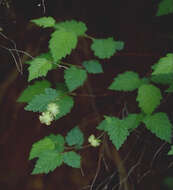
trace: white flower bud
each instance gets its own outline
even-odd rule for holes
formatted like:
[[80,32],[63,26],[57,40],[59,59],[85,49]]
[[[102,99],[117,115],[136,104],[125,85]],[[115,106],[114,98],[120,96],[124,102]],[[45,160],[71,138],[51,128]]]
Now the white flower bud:
[[101,140],[96,138],[93,134],[89,136],[88,141],[91,145],[91,146],[96,147],[100,145]]
[[54,119],[52,114],[50,112],[46,111],[47,112],[43,112],[42,115],[39,116],[39,119],[41,123],[48,125],[50,125],[53,120]]
[[56,103],[49,103],[47,109],[47,111],[51,113],[54,117],[60,112],[59,107]]

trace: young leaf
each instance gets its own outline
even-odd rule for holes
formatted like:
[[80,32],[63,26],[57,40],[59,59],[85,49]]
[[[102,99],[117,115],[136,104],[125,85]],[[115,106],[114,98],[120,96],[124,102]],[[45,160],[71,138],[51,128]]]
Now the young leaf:
[[29,76],[28,81],[30,81],[34,79],[42,76],[46,76],[48,71],[52,69],[52,65],[50,61],[44,58],[37,58],[33,59],[31,62],[30,60],[30,65],[28,69],[29,71]]
[[68,114],[68,112],[69,114],[74,104],[74,101],[72,97],[67,95],[60,97],[57,102],[56,102],[58,106],[60,111],[59,112],[56,116],[55,119],[56,120]]
[[55,101],[58,96],[58,94],[56,90],[51,88],[46,88],[45,91],[46,92],[39,95],[34,96],[34,97],[24,109],[28,111],[38,112],[42,112],[46,110],[47,109],[47,105],[52,102]]
[[170,122],[167,115],[165,113],[159,112],[160,113],[156,113],[153,115],[149,115],[145,117],[143,121],[145,124],[147,128],[148,129],[153,133],[159,138],[168,142],[171,143],[172,124]]
[[159,106],[161,98],[162,100],[162,96],[160,90],[160,89],[153,85],[149,84],[145,84],[141,86],[140,86],[138,90],[138,95],[136,100],[139,102],[139,106],[142,110],[143,112],[147,114],[151,114],[157,107],[158,106]]
[[58,62],[56,61],[60,60],[65,57],[71,53],[72,49],[75,49],[77,44],[77,37],[75,33],[66,31],[62,29],[61,30],[57,30],[51,34],[51,38],[49,42],[49,47],[52,54],[52,56],[55,62]]
[[54,26],[56,21],[55,20],[54,18],[50,17],[42,17],[37,19],[33,19],[30,21],[41,27],[45,28],[49,27],[53,27]]
[[127,71],[123,73],[118,75],[114,80],[113,82],[109,87],[110,90],[127,91],[132,91],[136,89],[140,86],[142,82],[139,77],[138,74],[132,71]]
[[170,151],[169,149],[168,155],[173,155],[173,146],[172,144]]
[[54,150],[49,150],[47,151],[46,151],[41,154],[40,155],[36,163],[34,170],[33,169],[32,174],[40,174],[44,173],[46,174],[52,171],[58,167],[62,165],[63,161],[63,156],[62,154],[57,152]]
[[80,86],[82,86],[85,81],[87,78],[87,74],[85,70],[77,68],[78,67],[72,66],[70,68],[66,69],[64,74],[65,82],[70,92],[76,89]]
[[52,134],[47,137],[49,138],[54,142],[55,146],[55,150],[59,152],[60,153],[64,151],[64,147],[65,141],[63,136],[59,134],[57,135]]
[[173,0],[162,0],[159,4],[156,16],[160,16],[167,15],[168,14],[173,13]]
[[83,134],[79,128],[77,127],[75,127],[69,131],[65,139],[68,145],[71,146],[75,145],[80,147],[83,143],[84,142],[84,138]]
[[94,55],[102,59],[109,58],[115,54],[116,52],[116,50],[122,49],[122,42],[121,44],[116,42],[112,37],[110,37],[106,39],[94,39],[92,45],[91,44],[91,48],[94,52]]
[[88,61],[84,61],[82,64],[88,72],[89,73],[97,74],[98,73],[103,73],[103,70],[101,64],[100,65],[99,61],[95,60],[90,60]]
[[41,80],[43,81],[37,81],[32,85],[30,85],[25,89],[17,100],[17,102],[27,102],[31,101],[31,100],[34,96],[39,94],[44,93],[45,88],[49,88],[51,86],[50,82],[46,80]]
[[30,152],[29,159],[30,160],[34,158],[39,157],[42,152],[49,150],[53,150],[55,148],[55,144],[54,143],[50,138],[46,137],[45,138],[38,141],[33,144]]
[[55,29],[63,29],[69,32],[74,32],[77,36],[81,36],[84,35],[87,30],[87,28],[85,24],[86,23],[80,22],[78,22],[74,20],[70,20],[72,21],[67,21],[58,23],[55,25]]
[[81,159],[80,155],[74,152],[75,151],[71,151],[69,152],[65,152],[63,155],[63,159],[64,163],[68,165],[69,166],[73,167],[74,168],[80,168],[80,163]]

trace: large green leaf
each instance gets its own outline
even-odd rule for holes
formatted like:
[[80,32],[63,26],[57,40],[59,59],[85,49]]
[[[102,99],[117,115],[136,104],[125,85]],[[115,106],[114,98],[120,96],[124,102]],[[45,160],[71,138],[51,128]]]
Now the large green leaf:
[[37,19],[33,19],[30,21],[41,27],[45,28],[49,27],[53,27],[54,26],[56,21],[55,20],[54,18],[50,17],[42,17]]
[[71,91],[72,91],[83,85],[83,84],[87,78],[87,74],[85,70],[77,68],[78,67],[72,66],[70,68],[66,69],[64,74],[65,82],[70,92]]
[[140,86],[138,90],[138,95],[136,100],[139,102],[139,106],[142,110],[143,112],[147,114],[151,114],[160,104],[160,99],[161,101],[162,97],[160,89],[153,85],[149,84],[145,84],[141,86]]
[[65,57],[71,53],[72,49],[75,49],[77,44],[77,37],[75,33],[71,32],[61,29],[62,30],[57,30],[51,34],[51,38],[49,42],[49,47],[52,54],[52,56],[55,62],[58,62],[56,61],[60,60]]
[[65,152],[63,155],[63,159],[64,163],[68,165],[69,166],[73,167],[74,168],[80,168],[80,165],[81,159],[80,155],[74,152],[75,151],[71,151],[69,152]]
[[160,113],[156,113],[153,115],[149,115],[145,117],[143,121],[145,124],[147,128],[148,129],[153,133],[159,138],[168,142],[171,143],[172,129],[172,125],[169,120],[167,115],[165,113],[159,112]]
[[159,4],[156,16],[160,16],[165,15],[172,13],[173,13],[173,0],[162,0]]

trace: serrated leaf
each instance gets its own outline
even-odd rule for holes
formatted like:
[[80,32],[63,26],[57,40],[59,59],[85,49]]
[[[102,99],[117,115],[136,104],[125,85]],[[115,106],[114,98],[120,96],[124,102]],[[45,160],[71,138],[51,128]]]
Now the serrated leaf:
[[172,125],[169,120],[167,115],[165,113],[159,112],[160,113],[156,113],[153,115],[149,115],[145,117],[143,121],[145,124],[147,128],[148,129],[157,136],[157,137],[170,143],[171,142],[172,126]]
[[42,112],[46,110],[47,109],[47,105],[52,102],[55,101],[58,96],[58,94],[56,90],[51,88],[46,88],[44,93],[39,95],[34,96],[34,97],[24,109],[28,111],[38,112]]
[[49,88],[51,86],[50,82],[46,80],[41,80],[43,81],[37,81],[32,85],[30,85],[25,89],[17,100],[17,102],[27,102],[31,101],[32,98],[36,95],[40,94],[44,92],[45,88]]
[[29,159],[30,160],[34,158],[39,157],[42,152],[49,150],[53,150],[55,148],[55,144],[54,143],[50,138],[46,137],[45,138],[38,141],[33,144],[30,152]]
[[173,146],[172,144],[170,151],[169,149],[168,155],[173,155]]
[[92,45],[91,44],[91,48],[94,52],[94,55],[102,59],[109,58],[115,54],[116,52],[116,50],[122,49],[122,43],[120,43],[116,41],[111,37],[110,37],[106,39],[94,39]]
[[126,124],[126,123],[119,119],[115,117],[111,117],[107,116],[106,115],[105,120],[102,121],[97,128],[97,129],[106,131],[107,132],[110,139],[117,149],[118,150],[123,144],[127,138],[129,134],[128,129],[125,124]]
[[55,150],[56,150],[60,153],[64,151],[64,147],[65,141],[63,136],[59,134],[57,135],[52,134],[47,137],[49,138],[54,142],[55,146]]
[[68,145],[70,146],[77,145],[75,146],[80,147],[84,142],[84,138],[83,134],[77,125],[76,127],[75,127],[69,131],[65,139]]
[[69,166],[73,167],[74,168],[80,168],[81,156],[73,151],[69,151],[71,152],[65,152],[63,155],[63,159],[64,163],[68,165]]
[[152,75],[151,77],[151,81],[157,84],[161,84],[168,85],[166,84],[170,85],[172,83],[173,79],[173,72],[172,74],[170,73],[168,74],[162,74]]
[[139,106],[142,110],[143,112],[147,114],[151,114],[160,104],[160,99],[161,101],[162,97],[160,89],[153,85],[149,84],[145,84],[141,86],[140,86],[138,90],[138,95],[136,100],[139,102]]
[[69,114],[71,110],[74,105],[74,101],[72,97],[67,95],[60,97],[55,103],[57,103],[58,106],[60,111],[56,116],[55,119],[56,120],[68,114],[68,112]]
[[50,17],[43,17],[36,19],[32,19],[31,22],[32,22],[39,26],[44,28],[49,27],[53,27],[54,26],[56,21],[55,20],[54,18]]
[[139,77],[138,74],[132,71],[127,71],[123,73],[118,75],[114,80],[110,86],[109,87],[110,90],[125,91],[132,91],[136,89],[140,86],[142,82]]
[[84,61],[82,64],[88,72],[89,73],[97,74],[98,73],[103,73],[103,70],[101,64],[100,65],[99,61],[95,60],[90,60],[88,61]]
[[44,58],[35,58],[31,61],[30,62],[30,66],[28,68],[29,74],[28,81],[30,81],[34,79],[42,76],[46,76],[48,72],[48,71],[52,69],[52,65],[50,61]]
[[78,67],[72,66],[71,67],[65,70],[64,75],[65,82],[70,92],[74,90],[83,85],[83,84],[87,78],[87,74],[85,70],[77,68]]
[[156,16],[160,16],[167,15],[168,14],[173,13],[173,0],[162,0],[159,4]]
[[57,152],[54,150],[49,150],[47,151],[46,151],[41,154],[40,154],[39,158],[36,163],[34,170],[33,169],[32,174],[40,174],[44,173],[46,174],[56,169],[56,167],[58,167],[62,165],[63,161],[63,156],[62,154]]
[[60,29],[62,30],[57,30],[51,34],[51,38],[49,42],[49,48],[52,54],[52,56],[55,62],[64,58],[71,53],[72,49],[75,49],[77,44],[77,37],[75,33],[66,31],[67,30]]
[[55,25],[55,29],[63,29],[70,32],[74,32],[77,36],[81,36],[84,35],[87,30],[87,28],[85,24],[86,23],[80,22],[75,21],[77,20],[70,20],[72,21],[67,21],[58,23]]

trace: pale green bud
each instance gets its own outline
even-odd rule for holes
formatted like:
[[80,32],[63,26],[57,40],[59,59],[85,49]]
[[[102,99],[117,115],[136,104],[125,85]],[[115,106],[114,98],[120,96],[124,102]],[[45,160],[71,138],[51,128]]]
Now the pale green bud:
[[96,147],[100,145],[101,140],[96,138],[93,134],[89,136],[88,141],[91,145],[91,146]]
[[49,103],[47,109],[47,111],[51,113],[54,117],[60,112],[59,107],[56,103]]
[[43,111],[42,115],[39,116],[39,119],[41,123],[48,125],[50,125],[53,120],[54,119],[52,114],[48,111],[44,112]]

